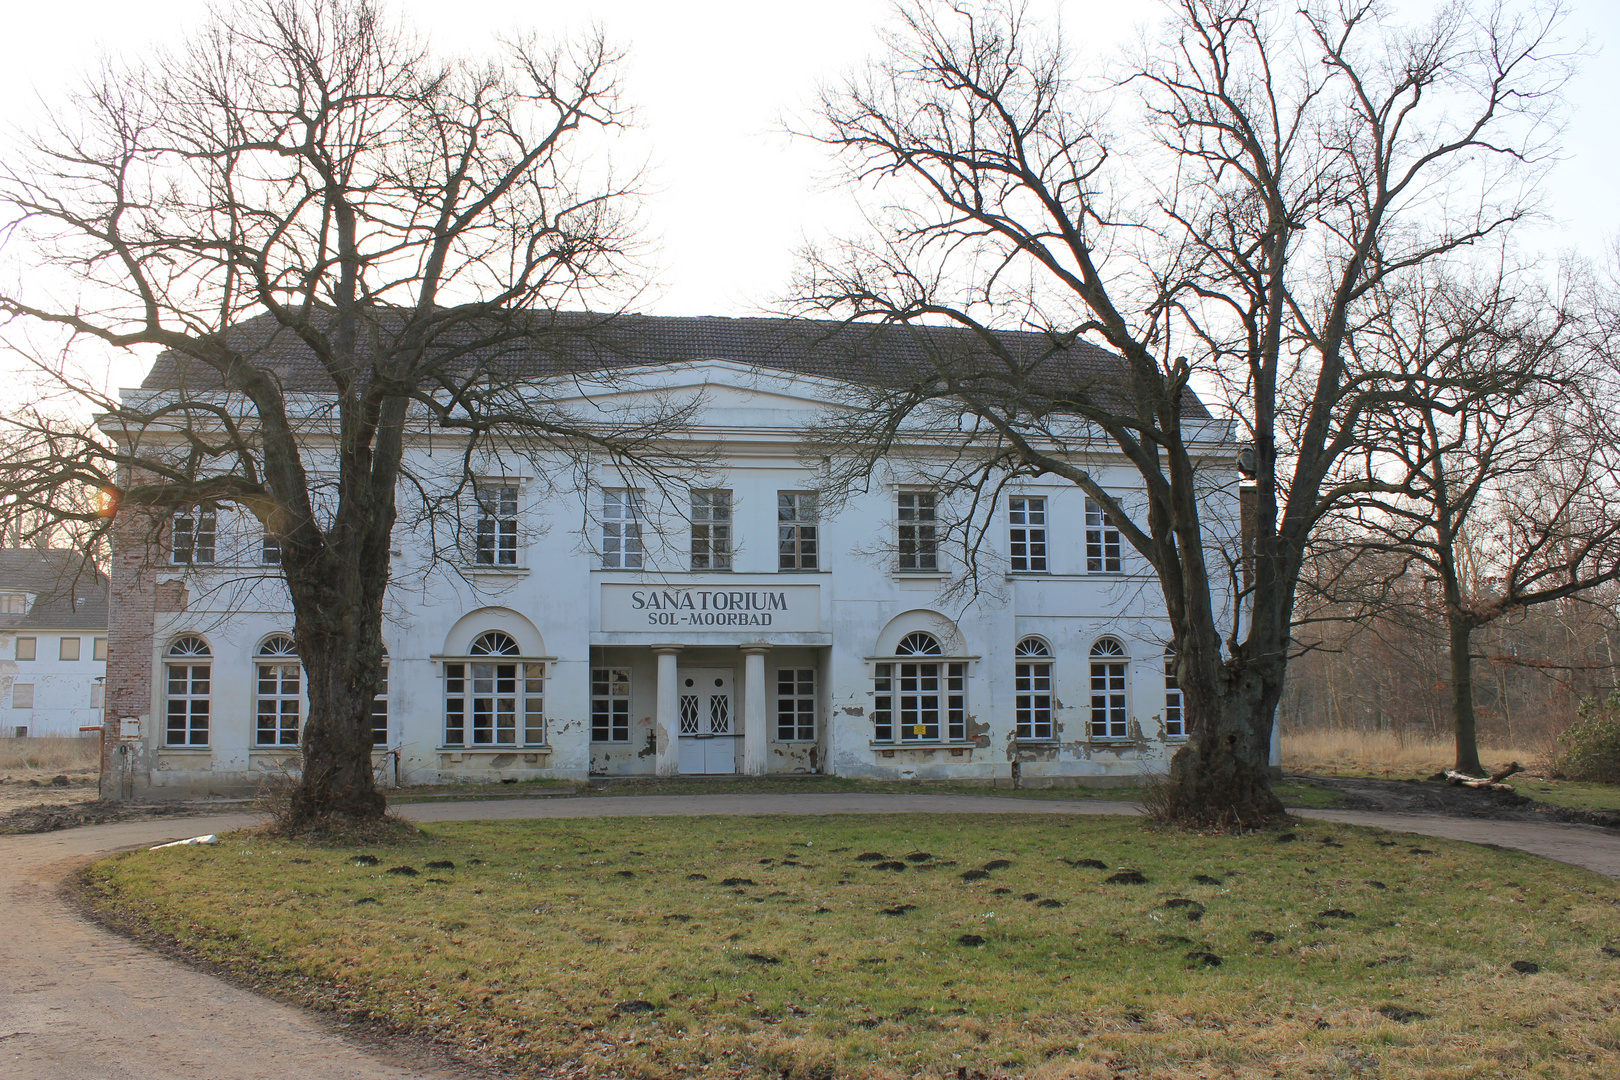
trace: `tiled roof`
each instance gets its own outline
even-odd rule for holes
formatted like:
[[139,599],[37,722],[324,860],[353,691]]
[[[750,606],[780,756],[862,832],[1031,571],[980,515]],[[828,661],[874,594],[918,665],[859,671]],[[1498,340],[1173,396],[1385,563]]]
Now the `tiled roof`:
[[[970,331],[955,327],[905,326],[771,318],[683,317],[532,312],[526,334],[501,344],[477,349],[463,366],[486,365],[513,377],[540,378],[649,365],[715,360],[878,387],[901,387],[933,378],[941,363],[965,371],[985,368],[986,347]],[[1004,347],[1028,367],[1029,383],[1042,394],[1060,395],[1083,388],[1100,395],[1122,390],[1126,380],[1123,359],[1084,340],[1057,350],[1045,334],[1007,331],[997,334]],[[332,383],[308,346],[266,314],[239,324],[229,333],[232,344],[277,373],[286,389],[316,393],[330,392]],[[205,387],[218,381],[206,368],[173,352],[161,354],[141,386],[150,390]],[[1202,419],[1210,414],[1190,392],[1185,415]],[[473,330],[461,330],[460,341],[471,341]],[[455,343],[442,338],[435,343],[441,347]]]
[[107,629],[108,587],[106,578],[86,564],[79,552],[63,549],[26,549],[0,549],[0,592],[23,592],[35,594],[35,599],[26,615],[0,615],[0,629]]

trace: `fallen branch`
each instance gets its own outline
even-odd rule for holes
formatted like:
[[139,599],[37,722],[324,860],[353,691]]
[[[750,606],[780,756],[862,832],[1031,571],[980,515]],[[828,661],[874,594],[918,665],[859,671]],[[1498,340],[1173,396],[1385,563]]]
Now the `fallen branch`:
[[1484,778],[1472,777],[1452,769],[1445,770],[1432,779],[1443,779],[1454,785],[1486,790],[1494,790],[1511,792],[1515,789],[1510,785],[1501,782],[1504,778],[1525,770],[1516,760],[1504,768]]

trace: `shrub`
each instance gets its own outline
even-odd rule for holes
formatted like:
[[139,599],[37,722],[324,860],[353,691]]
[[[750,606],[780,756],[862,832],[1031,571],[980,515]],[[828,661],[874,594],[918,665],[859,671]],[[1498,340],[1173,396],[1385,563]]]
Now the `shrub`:
[[1610,692],[1604,703],[1592,696],[1583,700],[1578,708],[1579,719],[1558,738],[1562,748],[1555,761],[1555,775],[1568,779],[1620,784],[1620,690]]

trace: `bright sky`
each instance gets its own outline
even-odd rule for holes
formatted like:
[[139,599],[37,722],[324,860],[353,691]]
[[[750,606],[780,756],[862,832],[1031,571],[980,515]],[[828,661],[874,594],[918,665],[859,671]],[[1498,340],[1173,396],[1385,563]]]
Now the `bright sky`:
[[[641,307],[654,313],[747,315],[771,305],[786,289],[794,252],[805,240],[850,229],[855,221],[848,195],[824,183],[827,160],[816,146],[781,133],[781,117],[806,111],[819,81],[836,77],[876,51],[875,27],[888,16],[886,0],[826,0],[793,4],[763,0],[568,0],[394,0],[444,51],[478,50],[498,30],[527,27],[547,36],[597,22],[629,52],[628,98],[637,107],[639,126],[624,159],[650,161],[654,190],[644,218],[661,237],[659,286]],[[134,58],[149,44],[173,41],[206,11],[200,0],[66,0],[45,4],[9,0],[6,9],[6,44],[0,46],[0,94],[9,121],[22,125],[107,50]],[[1526,239],[1545,251],[1575,248],[1595,257],[1620,230],[1620,131],[1615,118],[1620,95],[1620,4],[1610,0],[1570,0],[1569,37],[1589,36],[1596,51],[1569,92],[1575,107],[1565,141],[1568,156],[1552,177],[1548,210],[1558,222]],[[1035,0],[1031,8],[1047,15],[1060,11],[1067,34],[1095,55],[1104,53],[1158,11],[1152,0]],[[129,361],[108,373],[116,384],[137,381],[142,364]]]

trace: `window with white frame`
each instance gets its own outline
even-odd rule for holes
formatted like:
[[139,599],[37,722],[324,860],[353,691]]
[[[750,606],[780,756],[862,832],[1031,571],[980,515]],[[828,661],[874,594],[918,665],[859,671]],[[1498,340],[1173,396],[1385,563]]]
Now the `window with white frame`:
[[617,490],[603,490],[602,497],[600,550],[603,569],[634,569],[643,566],[643,549],[641,531],[641,492],[629,489]]
[[592,742],[629,743],[631,722],[630,673],[628,669],[615,668],[598,668],[592,670]]
[[[966,741],[965,710],[965,663],[922,659],[874,665],[874,742],[909,742]],[[905,636],[896,649],[896,657],[937,657],[943,654],[938,640],[928,633],[914,632]]]
[[479,635],[469,650],[469,661],[445,664],[445,744],[449,746],[515,746],[545,744],[543,700],[544,663],[501,659],[522,654],[515,640],[504,632],[492,631]]
[[211,650],[203,639],[194,635],[186,635],[175,640],[169,647],[165,655],[166,704],[165,745],[170,747],[207,746],[210,738],[211,690]]
[[1016,573],[1043,573],[1048,571],[1047,555],[1046,498],[1033,496],[1010,496],[1008,505],[1009,529],[1010,569]]
[[282,551],[279,537],[267,531],[261,534],[259,549],[259,564],[266,566],[280,566],[282,559]]
[[1103,740],[1125,739],[1129,737],[1126,690],[1127,654],[1120,642],[1112,638],[1101,638],[1090,649],[1091,713],[1090,730],[1092,739]]
[[1118,573],[1122,570],[1120,535],[1099,503],[1089,498],[1085,500],[1085,536],[1087,573]]
[[1164,656],[1165,704],[1163,735],[1167,738],[1185,738],[1187,734],[1183,709],[1183,699],[1176,672],[1176,654],[1173,649],[1167,649]]
[[216,559],[217,520],[215,511],[194,509],[176,513],[172,520],[171,562],[176,565],[212,565]]
[[5,592],[0,594],[0,615],[25,615],[28,610],[28,594],[21,592]]
[[301,731],[302,693],[302,672],[294,640],[288,635],[273,635],[260,645],[256,661],[256,743],[260,746],[298,746]]
[[385,650],[380,667],[380,682],[376,693],[373,698],[371,711],[372,746],[386,746],[389,740],[389,703],[388,696],[389,664]]
[[691,491],[691,505],[690,570],[729,571],[732,567],[732,492],[728,490]]
[[936,493],[929,491],[900,491],[897,497],[897,534],[898,568],[902,571],[932,571],[938,569],[936,522]]
[[819,509],[817,493],[779,491],[778,496],[778,520],[779,570],[788,571],[815,570],[819,568]]
[[1015,648],[1015,711],[1016,737],[1020,740],[1039,741],[1050,740],[1055,737],[1052,701],[1052,669],[1051,650],[1047,643],[1039,638],[1029,637],[1019,642]]
[[814,668],[778,668],[777,675],[776,721],[778,741],[813,741],[816,737],[816,682]]
[[514,485],[480,485],[477,491],[477,507],[475,564],[481,566],[516,566],[518,551],[518,488]]

